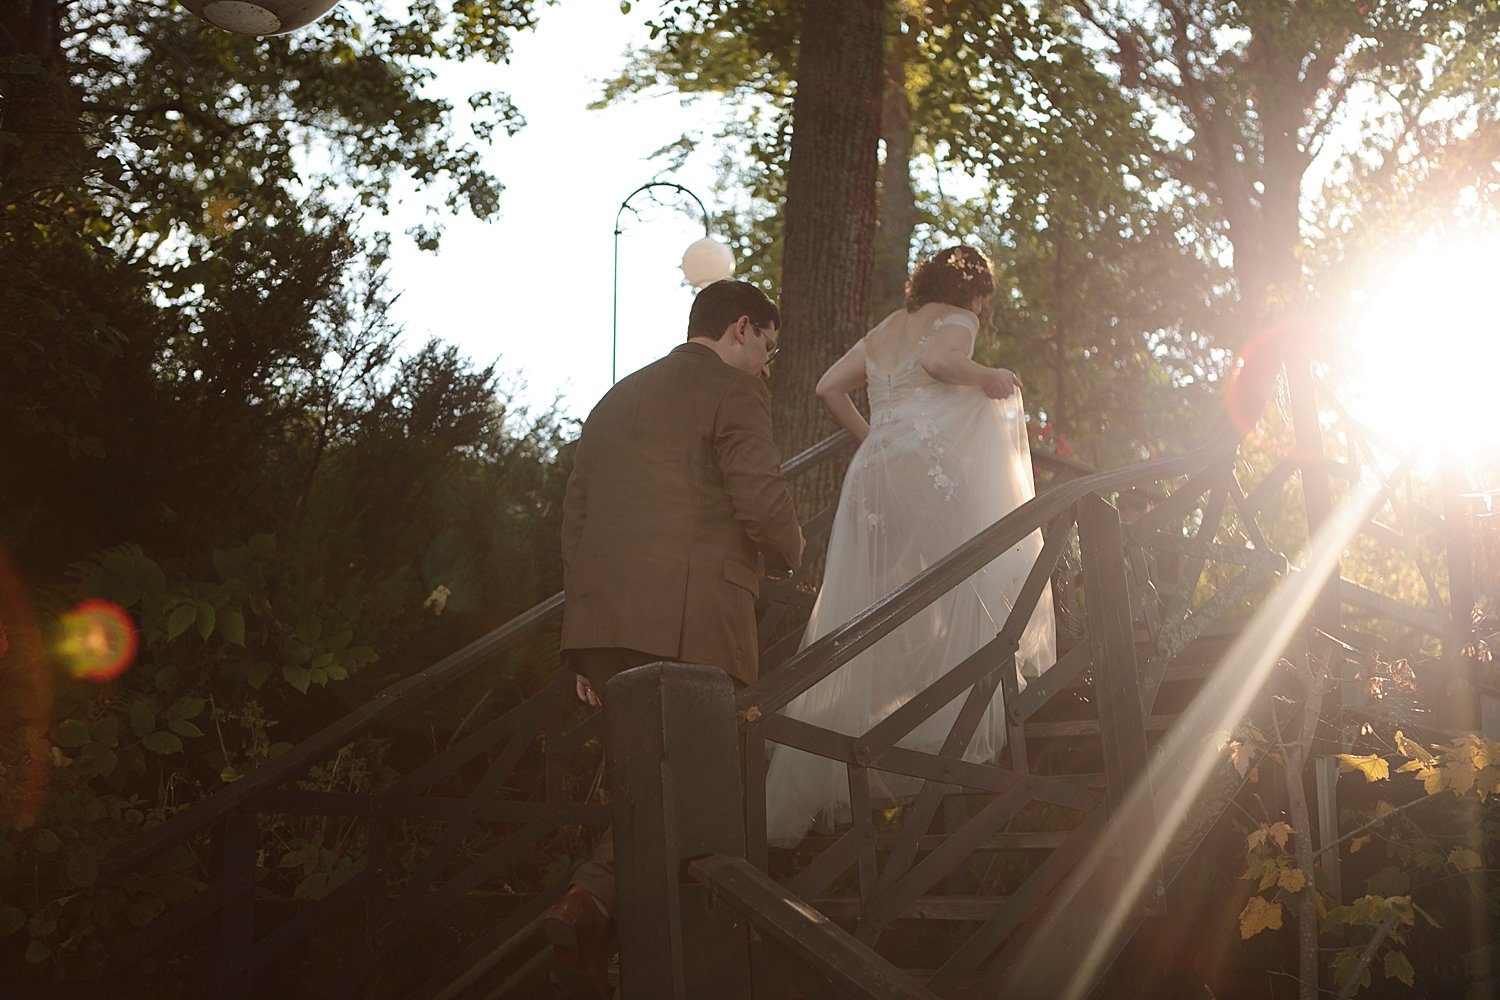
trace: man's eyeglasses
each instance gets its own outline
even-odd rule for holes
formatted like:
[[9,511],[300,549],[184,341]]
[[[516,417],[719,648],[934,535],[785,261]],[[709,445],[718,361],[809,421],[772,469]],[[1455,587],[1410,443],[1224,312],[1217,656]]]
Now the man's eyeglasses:
[[769,345],[767,351],[765,363],[768,365],[778,356],[781,351],[780,345],[766,332],[757,326],[753,326],[758,335]]

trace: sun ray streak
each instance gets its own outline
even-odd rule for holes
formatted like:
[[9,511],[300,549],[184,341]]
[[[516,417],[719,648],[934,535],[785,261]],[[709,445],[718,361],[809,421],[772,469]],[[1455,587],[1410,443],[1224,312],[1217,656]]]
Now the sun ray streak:
[[[1339,506],[1311,540],[1300,572],[1288,576],[1254,615],[1215,672],[1213,681],[1201,692],[1152,756],[1151,781],[1138,783],[1081,866],[1080,872],[1051,910],[1034,942],[1046,942],[1054,929],[1068,919],[1069,903],[1114,849],[1119,832],[1137,828],[1130,817],[1155,811],[1158,817],[1153,835],[1127,873],[1123,890],[1110,905],[1100,932],[1078,964],[1062,997],[1073,1000],[1086,997],[1113,948],[1113,944],[1154,875],[1172,839],[1220,758],[1208,748],[1211,735],[1230,729],[1242,719],[1260,691],[1283,650],[1308,613],[1322,585],[1335,568],[1345,547],[1383,495],[1377,482],[1363,482]],[[1167,790],[1157,777],[1174,773],[1170,796],[1154,802],[1151,787]],[[1017,964],[1024,982],[1024,966],[1039,959],[1041,949],[1032,947]]]

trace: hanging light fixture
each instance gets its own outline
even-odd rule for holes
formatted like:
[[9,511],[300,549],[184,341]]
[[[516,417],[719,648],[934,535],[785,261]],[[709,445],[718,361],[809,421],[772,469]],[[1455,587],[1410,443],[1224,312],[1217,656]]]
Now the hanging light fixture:
[[340,0],[211,0],[181,0],[183,6],[196,15],[217,27],[236,34],[263,36],[289,32],[310,24],[336,6]]
[[691,244],[684,252],[681,263],[681,268],[688,283],[695,288],[700,289],[716,281],[732,278],[734,272],[734,258],[729,246],[710,236],[704,236]]

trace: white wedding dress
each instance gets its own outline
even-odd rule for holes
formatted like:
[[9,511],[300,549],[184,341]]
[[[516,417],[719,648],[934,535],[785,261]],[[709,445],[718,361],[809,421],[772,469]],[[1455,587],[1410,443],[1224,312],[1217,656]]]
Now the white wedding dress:
[[[970,354],[978,325],[973,312],[934,302],[913,313],[897,311],[868,336],[893,323],[919,323],[927,328],[914,351],[888,371],[865,359],[872,430],[853,457],[844,480],[829,544],[824,580],[804,636],[804,647],[840,626],[1035,495],[1023,406],[1018,392],[998,402],[976,387],[947,385],[933,380],[917,362],[923,346],[940,325],[957,324],[967,331]],[[853,737],[861,735],[997,634],[1042,547],[1041,532],[1035,532],[789,704],[784,715]],[[800,840],[815,821],[834,821],[848,817],[848,779],[845,764],[774,744],[767,779],[768,841],[786,847]],[[1050,585],[1025,629],[1017,657],[1022,684],[1055,662],[1055,631]],[[1005,737],[1002,697],[998,689],[964,757],[971,761],[989,761],[1002,749]],[[940,750],[963,702],[962,695],[899,742],[902,746],[931,753]],[[871,771],[874,799],[886,803],[914,793],[921,783],[914,779]]]

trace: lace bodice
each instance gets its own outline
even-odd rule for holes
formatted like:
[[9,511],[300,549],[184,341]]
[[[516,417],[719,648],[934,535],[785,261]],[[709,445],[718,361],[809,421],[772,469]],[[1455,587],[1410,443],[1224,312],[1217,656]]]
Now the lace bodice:
[[906,322],[923,322],[927,328],[912,351],[888,370],[873,360],[866,348],[866,380],[871,416],[871,431],[876,449],[890,444],[896,435],[914,434],[917,446],[928,463],[927,476],[933,489],[948,502],[956,497],[956,485],[943,464],[948,448],[935,411],[950,394],[974,390],[940,383],[931,377],[920,363],[921,356],[937,329],[945,325],[957,325],[968,333],[968,350],[972,352],[978,324],[970,313],[950,307],[928,308],[905,317]]

